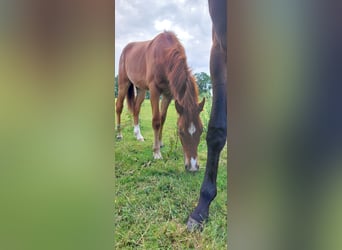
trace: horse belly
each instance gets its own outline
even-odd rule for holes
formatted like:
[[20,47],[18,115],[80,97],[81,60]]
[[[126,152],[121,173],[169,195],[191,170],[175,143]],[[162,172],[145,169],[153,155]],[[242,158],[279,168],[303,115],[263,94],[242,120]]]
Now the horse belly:
[[140,56],[135,56],[134,54],[129,58],[128,63],[126,61],[126,70],[128,78],[136,87],[143,89],[148,89],[146,78],[146,66],[145,59]]
[[129,78],[130,80],[134,85],[136,87],[140,89],[148,90],[148,85],[146,81],[145,80],[141,80],[140,78],[140,80],[137,78]]

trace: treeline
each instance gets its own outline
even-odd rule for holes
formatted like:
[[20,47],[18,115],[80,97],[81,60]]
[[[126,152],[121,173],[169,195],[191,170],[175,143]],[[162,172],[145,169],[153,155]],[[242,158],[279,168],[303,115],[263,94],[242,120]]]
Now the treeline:
[[[194,76],[196,78],[196,82],[198,86],[200,96],[204,96],[211,95],[211,82],[210,77],[207,73],[203,72],[199,72],[201,73],[195,73]],[[117,97],[118,93],[118,74],[115,78],[114,92],[115,98]],[[145,98],[148,99],[149,99],[149,91],[146,91],[146,95]]]

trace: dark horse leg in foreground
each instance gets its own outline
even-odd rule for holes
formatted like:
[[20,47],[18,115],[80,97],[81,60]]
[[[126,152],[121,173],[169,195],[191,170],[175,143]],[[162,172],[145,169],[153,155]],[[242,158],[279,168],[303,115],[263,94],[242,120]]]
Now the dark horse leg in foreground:
[[209,0],[209,10],[213,24],[213,41],[210,58],[210,69],[213,91],[213,100],[210,118],[206,140],[207,142],[207,159],[205,175],[201,188],[199,201],[197,206],[190,216],[187,223],[188,230],[191,231],[198,227],[202,228],[202,223],[208,218],[209,212],[209,207],[211,202],[215,197],[217,192],[216,183],[219,158],[221,152],[226,142],[227,132],[227,46],[227,41],[226,32],[227,18],[226,11],[227,5],[227,0]]

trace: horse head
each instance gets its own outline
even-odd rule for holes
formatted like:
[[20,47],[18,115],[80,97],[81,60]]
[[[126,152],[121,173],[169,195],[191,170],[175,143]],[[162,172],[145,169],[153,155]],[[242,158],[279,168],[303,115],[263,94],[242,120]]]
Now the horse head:
[[197,156],[197,150],[200,140],[201,135],[203,131],[203,126],[199,115],[203,108],[205,101],[204,97],[203,100],[193,108],[189,109],[184,104],[182,105],[175,101],[175,106],[179,116],[177,124],[178,126],[178,132],[183,149],[184,154],[185,166],[186,170],[193,172],[198,171],[199,167]]

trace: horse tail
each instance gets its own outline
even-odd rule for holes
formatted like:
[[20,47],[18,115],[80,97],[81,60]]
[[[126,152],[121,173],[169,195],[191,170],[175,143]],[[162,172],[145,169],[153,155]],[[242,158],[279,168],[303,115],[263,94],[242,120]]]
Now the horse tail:
[[134,112],[135,100],[134,88],[135,88],[133,84],[131,83],[128,89],[127,94],[127,104],[128,108],[132,113]]

